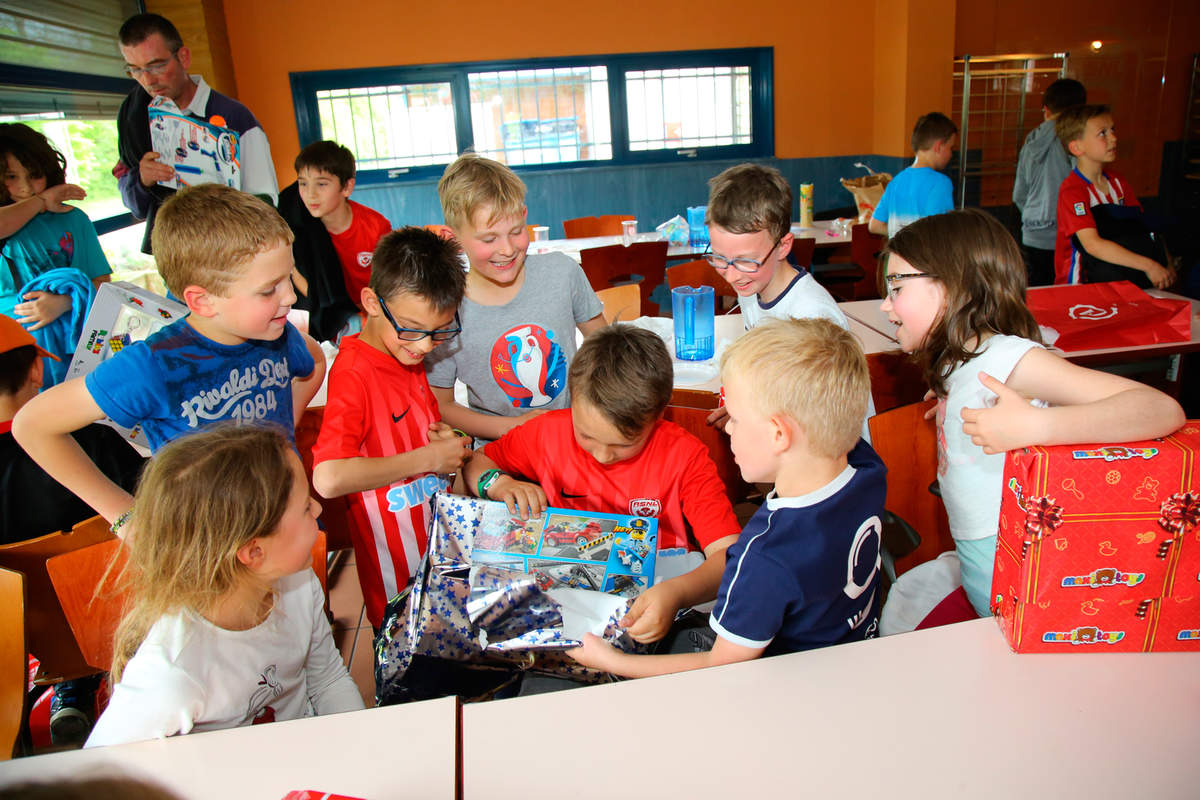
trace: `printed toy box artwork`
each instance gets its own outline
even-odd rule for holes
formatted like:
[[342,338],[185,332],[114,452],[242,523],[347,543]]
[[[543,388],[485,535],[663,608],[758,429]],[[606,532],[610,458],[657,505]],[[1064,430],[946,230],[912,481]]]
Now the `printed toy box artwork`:
[[237,189],[241,189],[240,145],[237,133],[225,127],[225,120],[217,115],[207,121],[183,112],[168,98],[159,96],[152,100],[148,111],[151,139],[155,151],[161,154],[163,163],[173,167],[176,172],[171,179],[158,182],[163,186],[175,189],[207,183],[217,183]]
[[1181,650],[1200,652],[1200,480],[1195,459],[1200,447],[1200,422],[1192,420],[1176,433],[1161,439],[1116,445],[1101,444],[1028,448],[1008,454],[992,591],[994,613],[1012,648],[1018,652],[1131,652]]

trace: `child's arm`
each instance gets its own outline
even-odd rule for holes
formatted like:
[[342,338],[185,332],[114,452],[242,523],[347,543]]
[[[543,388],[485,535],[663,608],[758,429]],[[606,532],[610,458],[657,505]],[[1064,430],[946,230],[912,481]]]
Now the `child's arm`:
[[607,326],[607,324],[602,313],[592,318],[581,323],[577,326],[579,330],[585,338]]
[[6,238],[16,233],[41,212],[63,213],[71,211],[73,207],[64,205],[65,201],[80,200],[86,198],[86,192],[77,185],[64,183],[48,188],[38,195],[0,207],[0,238]]
[[712,650],[707,652],[654,655],[637,655],[624,653],[594,634],[589,633],[584,635],[583,646],[566,651],[568,655],[584,666],[629,678],[647,677],[752,660],[759,657],[766,648],[750,648],[735,644],[718,635]]
[[298,424],[309,404],[318,391],[325,378],[325,359],[324,354],[317,342],[307,334],[297,331],[303,339],[304,344],[314,361],[314,366],[311,372],[306,376],[292,379],[292,394],[294,423]]
[[385,457],[361,457],[325,460],[315,465],[313,472],[313,486],[322,497],[329,498],[379,488],[420,474],[457,472],[472,455],[469,438],[457,436],[445,423],[434,423],[430,428],[430,441],[427,445],[408,451]]
[[1144,272],[1156,288],[1162,289],[1171,285],[1175,279],[1174,271],[1149,258],[1142,256],[1127,249],[1113,241],[1101,238],[1095,227],[1079,229],[1075,234],[1080,244],[1091,256],[1104,261]]
[[[511,513],[517,514],[523,519],[540,515],[547,507],[547,497],[542,488],[536,484],[517,480],[506,474],[502,474],[487,490],[485,498],[504,502]],[[479,449],[464,467],[463,474],[465,485],[472,494],[479,496],[478,487],[479,478],[489,469],[500,469],[495,461]]]
[[12,434],[30,456],[53,478],[76,495],[108,521],[113,522],[132,505],[132,496],[108,478],[86,455],[69,433],[102,419],[105,415],[87,390],[84,379],[80,377],[65,382],[43,392],[35,397],[18,412],[13,421]]
[[324,612],[324,594],[316,577],[310,570],[305,570],[308,574],[312,598],[310,609],[313,624],[310,639],[307,658],[304,665],[308,696],[317,715],[364,709],[363,698],[348,673],[341,656],[333,642],[330,626]]
[[[1040,348],[1033,348],[1021,358],[1005,384],[982,372],[978,376],[985,387],[997,394],[996,404],[992,408],[962,410],[963,431],[988,454],[997,453],[1032,445],[1051,445],[1090,442],[1119,442],[1153,438],[1171,433],[1183,425],[1186,417],[1177,402],[1161,392],[1126,378],[1081,367]],[[1052,404],[1051,408],[1035,408],[1025,398],[1039,398]]]
[[453,387],[439,387],[430,385],[430,388],[439,406],[439,412],[444,421],[453,427],[459,429],[472,436],[490,440],[498,439],[513,428],[544,413],[546,410],[533,410],[518,416],[506,416],[489,414],[472,410],[455,402]]
[[646,643],[657,641],[667,634],[678,610],[713,600],[717,596],[725,566],[725,555],[727,548],[737,540],[737,535],[731,535],[711,542],[704,550],[705,562],[692,570],[651,587],[637,597],[619,624],[624,627],[635,641]]

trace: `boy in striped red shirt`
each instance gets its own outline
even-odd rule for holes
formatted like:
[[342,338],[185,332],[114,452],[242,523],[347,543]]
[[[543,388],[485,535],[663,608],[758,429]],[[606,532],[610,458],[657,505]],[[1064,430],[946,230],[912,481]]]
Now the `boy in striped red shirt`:
[[426,550],[431,495],[447,486],[444,475],[457,472],[470,455],[469,439],[458,436],[443,422],[425,376],[424,358],[431,350],[460,333],[457,312],[466,285],[458,245],[421,228],[408,227],[384,236],[375,250],[370,281],[359,298],[366,317],[361,334],[343,337],[329,376],[328,397],[322,428],[314,451],[313,487],[325,498],[348,495],[351,513],[351,529],[357,568],[369,622],[378,630],[387,601],[405,586]]

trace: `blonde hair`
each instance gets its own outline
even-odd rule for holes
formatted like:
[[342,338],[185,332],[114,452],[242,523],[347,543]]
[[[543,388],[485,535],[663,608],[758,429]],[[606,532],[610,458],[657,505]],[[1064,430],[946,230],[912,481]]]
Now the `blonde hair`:
[[474,214],[481,208],[490,207],[490,218],[485,222],[489,225],[502,218],[521,214],[525,206],[526,187],[519,177],[506,165],[471,152],[465,152],[447,167],[438,184],[438,192],[445,221],[451,228],[460,228],[472,222]]
[[789,416],[804,429],[811,451],[818,456],[835,458],[849,453],[860,437],[870,394],[870,377],[862,348],[852,334],[829,320],[821,318],[770,319],[752,329],[725,350],[721,363],[722,381],[740,380],[753,390],[748,394],[757,411],[767,417],[782,414]]
[[143,471],[134,502],[129,532],[125,539],[128,561],[120,580],[131,588],[127,609],[116,631],[111,673],[114,684],[158,618],[187,609],[203,615],[251,575],[237,557],[238,550],[255,538],[272,535],[283,516],[293,484],[292,447],[287,438],[275,428],[224,424],[175,440],[159,450]]
[[294,238],[291,230],[276,210],[258,197],[218,184],[204,184],[179,191],[166,201],[157,214],[152,236],[152,247],[158,270],[171,292],[182,299],[185,288],[195,285],[221,296],[244,271],[243,267],[260,253],[280,245],[290,245]]
[[727,169],[709,180],[710,191],[706,210],[707,222],[735,234],[754,233],[765,229],[773,238],[783,238],[790,230],[793,206],[793,193],[785,177],[775,168],[753,163],[744,163]]

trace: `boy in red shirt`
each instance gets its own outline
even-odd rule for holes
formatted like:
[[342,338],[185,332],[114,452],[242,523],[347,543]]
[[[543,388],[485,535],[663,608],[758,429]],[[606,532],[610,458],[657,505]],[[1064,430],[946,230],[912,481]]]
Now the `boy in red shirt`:
[[471,452],[468,439],[456,435],[442,420],[425,377],[424,358],[431,350],[460,333],[456,312],[466,284],[458,245],[421,228],[408,227],[385,236],[376,247],[370,284],[359,295],[366,317],[361,334],[344,336],[329,376],[328,396],[322,428],[314,449],[313,487],[324,498],[349,495],[355,561],[370,623],[378,630],[387,600],[405,586],[426,550],[431,496],[447,486],[444,475],[458,471]]
[[[728,549],[741,530],[706,446],[682,428],[661,418],[673,388],[672,360],[662,340],[650,331],[617,324],[587,337],[568,369],[571,408],[550,411],[516,427],[475,454],[464,470],[465,485],[480,496],[505,502],[514,513],[537,515],[548,503],[556,507],[656,517],[659,523],[659,549],[702,550],[706,561],[693,571],[653,586],[637,598],[621,623],[638,642],[654,642],[667,634],[677,610],[715,599]],[[524,482],[508,475],[508,471],[534,482]]]

